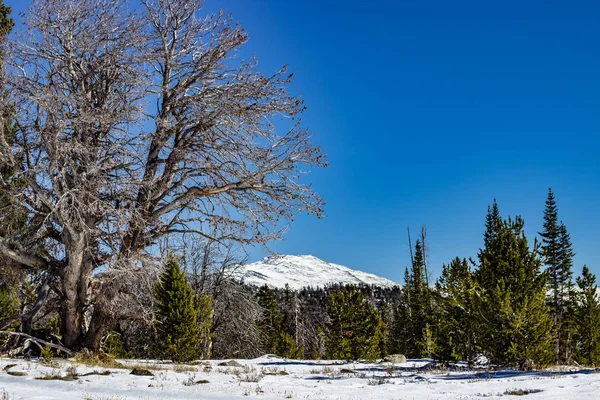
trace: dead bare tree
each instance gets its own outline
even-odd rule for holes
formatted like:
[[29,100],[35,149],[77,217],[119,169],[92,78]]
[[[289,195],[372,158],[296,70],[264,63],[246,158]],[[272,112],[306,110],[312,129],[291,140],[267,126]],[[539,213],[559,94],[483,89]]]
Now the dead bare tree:
[[4,50],[7,57],[4,83],[10,96],[3,93],[0,106],[16,109],[10,141],[0,120],[0,167],[10,169],[19,186],[0,179],[0,189],[10,194],[32,228],[32,234],[0,236],[0,253],[12,260],[16,268],[41,270],[52,276],[52,289],[61,299],[62,339],[67,349],[98,348],[110,311],[115,292],[110,279],[93,282],[94,270],[137,269],[141,257],[165,235],[194,234],[216,241],[231,240],[242,244],[263,243],[276,239],[298,211],[321,215],[323,202],[302,179],[309,167],[326,165],[321,149],[312,146],[298,118],[305,108],[301,100],[287,93],[291,77],[284,69],[268,77],[258,72],[255,59],[235,61],[236,50],[247,41],[247,34],[224,13],[199,16],[203,0],[143,0],[140,7],[131,7],[126,0],[34,0],[24,23],[28,30],[9,42]]
[[425,225],[422,225],[421,228],[421,234],[420,234],[422,246],[423,260],[424,269],[425,275],[425,279],[426,287],[428,288],[430,287],[429,282],[429,273],[428,269],[427,258],[429,247],[427,240],[427,230]]

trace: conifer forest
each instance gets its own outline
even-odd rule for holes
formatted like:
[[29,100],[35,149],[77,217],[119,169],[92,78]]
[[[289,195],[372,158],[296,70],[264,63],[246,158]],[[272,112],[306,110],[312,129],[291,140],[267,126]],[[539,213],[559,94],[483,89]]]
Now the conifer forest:
[[[576,246],[560,213],[560,200],[569,194],[548,190],[541,221],[503,214],[501,204],[492,198],[481,214],[481,245],[440,265],[432,265],[429,256],[433,247],[424,225],[418,233],[408,231],[399,248],[411,249],[388,268],[404,273],[404,282],[395,286],[336,283],[301,288],[244,282],[239,272],[249,261],[249,250],[279,240],[298,214],[323,217],[325,203],[307,179],[307,172],[329,165],[323,149],[314,144],[303,121],[304,101],[289,92],[293,76],[286,67],[266,76],[254,57],[238,57],[250,35],[225,12],[204,14],[204,0],[141,0],[135,3],[124,0],[34,0],[16,28],[12,8],[0,0],[0,360],[5,372],[25,361],[60,370],[63,361],[73,366],[64,373],[47,372],[31,381],[81,379],[83,367],[88,375],[114,374],[123,366],[154,377],[139,389],[173,390],[156,396],[175,396],[178,390],[208,390],[217,366],[243,370],[235,375],[245,391],[221,398],[252,395],[284,399],[317,392],[264,391],[261,379],[285,379],[297,364],[312,369],[313,380],[362,379],[363,387],[377,387],[398,379],[419,389],[415,371],[445,371],[512,371],[516,374],[573,369],[595,372],[600,365],[600,303],[596,278],[588,266],[575,264]],[[190,373],[175,390],[133,361],[164,360],[175,374]],[[14,374],[0,378],[4,399],[21,398]],[[547,388],[501,388],[500,395],[527,394]],[[262,360],[260,373],[238,364],[242,360]],[[348,398],[386,398],[379,396],[347,392]],[[198,380],[195,373],[206,374],[207,380]],[[335,398],[320,392],[315,398]]]

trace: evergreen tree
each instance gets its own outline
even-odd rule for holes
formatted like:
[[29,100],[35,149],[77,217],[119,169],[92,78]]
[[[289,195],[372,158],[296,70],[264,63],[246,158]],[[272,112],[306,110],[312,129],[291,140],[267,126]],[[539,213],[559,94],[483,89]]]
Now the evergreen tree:
[[380,320],[380,330],[382,334],[382,338],[380,341],[380,353],[383,357],[388,354],[392,354],[390,351],[390,327],[393,322],[391,319],[389,303],[385,299],[380,302],[378,309]]
[[542,238],[541,255],[549,273],[549,282],[550,290],[548,302],[550,306],[553,319],[553,332],[556,361],[560,363],[568,362],[570,353],[569,339],[571,335],[572,305],[570,303],[573,284],[572,279],[572,259],[574,255],[569,235],[564,224],[558,220],[558,209],[553,191],[549,188],[544,214],[543,232],[538,232]]
[[357,360],[362,359],[373,360],[380,357],[380,343],[383,337],[381,318],[377,309],[368,304],[360,290],[351,284],[343,289],[330,293],[326,308],[329,319],[324,330],[326,349],[326,355],[331,359]]
[[405,273],[404,301],[396,311],[401,320],[397,320],[401,325],[396,326],[393,330],[395,335],[401,336],[396,339],[400,345],[398,346],[402,353],[410,357],[420,357],[431,353],[431,343],[430,339],[434,329],[433,305],[431,289],[426,284],[423,246],[418,238],[415,243],[415,247],[410,271],[407,269]]
[[392,313],[392,320],[389,331],[388,346],[390,354],[409,354],[407,346],[410,336],[409,332],[412,331],[408,325],[410,321],[407,304],[405,300],[404,300],[399,304],[394,305]]
[[572,269],[573,265],[573,258],[575,254],[572,248],[570,236],[565,225],[561,221],[560,228],[560,240],[559,271],[558,276],[560,283],[560,303],[562,307],[560,309],[560,325],[554,330],[558,332],[559,352],[558,360],[567,363],[571,363],[572,359],[572,339],[575,322],[575,303],[576,295],[574,286]]
[[461,259],[457,257],[448,265],[443,266],[442,274],[436,285],[439,303],[441,308],[441,315],[437,318],[439,322],[438,357],[443,360],[471,360],[476,353],[475,326],[477,319],[473,307],[475,288],[473,274],[466,259]]
[[597,292],[596,276],[590,272],[587,266],[583,266],[582,276],[577,278],[578,291],[576,311],[575,310],[576,317],[575,344],[577,361],[582,364],[596,366],[600,365],[600,305]]
[[194,297],[192,289],[185,280],[185,274],[175,260],[171,259],[164,266],[159,277],[159,281],[155,284],[154,295],[157,301],[156,313],[159,319],[157,330],[162,343],[162,351],[175,362],[186,362],[199,358],[202,351],[202,336],[197,324],[197,311],[194,306]]
[[521,365],[526,362],[532,361],[537,364],[549,363],[554,356],[551,341],[552,322],[549,317],[545,297],[547,274],[541,272],[541,263],[537,256],[539,245],[535,242],[533,251],[530,250],[523,230],[524,222],[520,217],[504,221],[500,219],[496,203],[488,212],[484,239],[485,245],[479,254],[479,267],[475,274],[477,292],[475,307],[480,316],[480,322],[477,327],[482,349],[493,361],[502,364]]
[[277,346],[278,338],[281,336],[283,317],[271,289],[265,284],[259,288],[257,295],[257,301],[263,310],[262,316],[258,323],[259,327],[263,330],[265,338],[264,348],[269,353],[275,354],[277,350]]
[[[263,309],[263,314],[258,324],[264,332],[265,338],[265,342],[264,346],[267,352],[275,354],[282,357],[295,359],[303,357],[304,349],[302,346],[298,346],[295,340],[286,329],[287,323],[285,316],[281,311],[272,291],[266,284],[259,289],[257,296],[258,303]],[[284,295],[284,302],[288,303],[294,296],[287,286]]]
[[502,219],[500,215],[499,208],[496,199],[494,199],[492,206],[488,206],[485,222],[484,243],[484,248],[489,248],[492,244],[498,231],[501,227],[502,223]]

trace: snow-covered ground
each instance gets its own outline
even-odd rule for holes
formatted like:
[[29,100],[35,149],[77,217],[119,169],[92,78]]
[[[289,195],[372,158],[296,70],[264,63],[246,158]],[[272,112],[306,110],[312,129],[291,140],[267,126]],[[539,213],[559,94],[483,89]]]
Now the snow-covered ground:
[[356,270],[340,265],[326,262],[316,257],[309,255],[294,256],[290,255],[279,255],[269,257],[257,262],[241,266],[236,275],[239,280],[246,284],[261,286],[267,284],[272,287],[284,288],[287,283],[291,289],[295,290],[309,286],[322,288],[326,285],[334,283],[351,284],[365,284],[386,287],[400,286],[399,284],[388,279],[372,274]]
[[[0,398],[5,399],[113,400],[136,399],[228,399],[245,398],[276,399],[447,399],[515,398],[516,393],[525,394],[527,399],[600,399],[600,374],[590,370],[551,370],[540,372],[495,371],[491,372],[427,371],[427,360],[411,360],[403,364],[346,364],[324,361],[289,361],[268,355],[254,360],[237,360],[241,366],[218,366],[220,361],[206,362],[200,365],[183,368],[167,364],[149,363],[154,376],[130,376],[130,369],[110,369],[110,375],[81,375],[94,371],[101,372],[107,369],[74,365],[79,378],[73,381],[39,380],[34,378],[60,374],[64,376],[71,363],[62,360],[54,368],[42,365],[35,361],[18,361],[10,359],[0,359],[0,368],[15,364],[9,372],[25,372],[27,376],[12,376],[0,369]],[[127,360],[122,363],[132,366],[137,362]],[[204,380],[208,383],[195,383]]]

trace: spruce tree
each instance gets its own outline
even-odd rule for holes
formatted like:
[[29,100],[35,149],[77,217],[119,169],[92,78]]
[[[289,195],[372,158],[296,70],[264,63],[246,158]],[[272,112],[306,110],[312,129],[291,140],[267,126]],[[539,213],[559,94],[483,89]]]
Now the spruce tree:
[[327,357],[331,359],[356,360],[362,359],[373,360],[379,358],[381,354],[380,343],[383,338],[381,318],[376,308],[369,305],[361,291],[353,285],[349,285],[343,289],[332,292],[329,297],[326,307],[329,320],[324,329],[326,352]]
[[539,245],[535,242],[533,252],[529,246],[523,230],[524,223],[521,217],[501,221],[496,205],[488,210],[486,221],[485,245],[479,254],[479,267],[475,274],[476,285],[475,308],[481,318],[477,326],[482,349],[494,362],[518,366],[528,364],[530,360],[537,364],[549,363],[554,357],[551,340],[552,322],[548,314],[548,308],[545,302],[547,275],[541,271],[541,263],[537,255]]
[[425,269],[425,261],[424,250],[421,242],[418,238],[415,243],[414,254],[411,249],[411,258],[412,264],[410,270],[406,267],[404,280],[405,284],[402,290],[402,302],[393,308],[393,320],[389,335],[390,351],[394,353],[402,353],[409,357],[431,356],[434,345],[432,340],[437,334],[439,317],[431,288],[428,287]]
[[553,329],[555,356],[558,363],[568,362],[570,357],[569,340],[571,333],[572,308],[571,297],[573,284],[572,279],[572,259],[574,255],[569,235],[565,226],[558,218],[558,209],[553,191],[549,188],[544,214],[543,232],[538,232],[542,238],[541,255],[549,273],[549,283],[550,289],[548,302],[550,306],[553,319]]
[[449,264],[443,266],[442,274],[436,285],[438,297],[438,302],[442,311],[438,318],[439,324],[438,354],[439,358],[445,361],[454,360],[465,360],[470,361],[476,353],[475,325],[477,321],[473,305],[474,301],[475,285],[473,274],[466,259],[461,259],[457,257]]
[[575,343],[576,359],[581,364],[595,366],[600,365],[600,305],[597,292],[596,276],[590,272],[587,266],[583,266],[582,276],[577,278],[578,291],[575,314],[576,316]]
[[262,315],[258,323],[259,326],[264,333],[264,348],[266,352],[275,354],[277,351],[277,345],[278,339],[282,330],[283,317],[276,300],[271,289],[265,284],[259,288],[257,295],[257,301],[263,310]]
[[199,358],[202,351],[202,335],[197,325],[197,312],[194,306],[194,296],[191,288],[185,279],[185,274],[174,259],[170,259],[163,267],[158,281],[155,285],[154,294],[157,302],[156,311],[159,321],[157,329],[164,354],[174,362],[186,362]]
[[[257,294],[257,301],[263,310],[262,318],[257,323],[264,333],[264,348],[267,352],[275,354],[282,357],[295,359],[303,357],[304,349],[302,346],[298,346],[295,340],[286,329],[287,324],[285,320],[285,316],[281,311],[272,290],[265,283],[259,290]],[[285,297],[287,303],[292,295],[290,289],[286,288]]]
[[407,347],[407,343],[409,343],[409,333],[411,330],[408,324],[410,320],[408,313],[408,309],[406,305],[406,301],[402,301],[401,303],[394,306],[392,313],[392,321],[390,325],[388,343],[388,353],[393,354],[408,354]]

